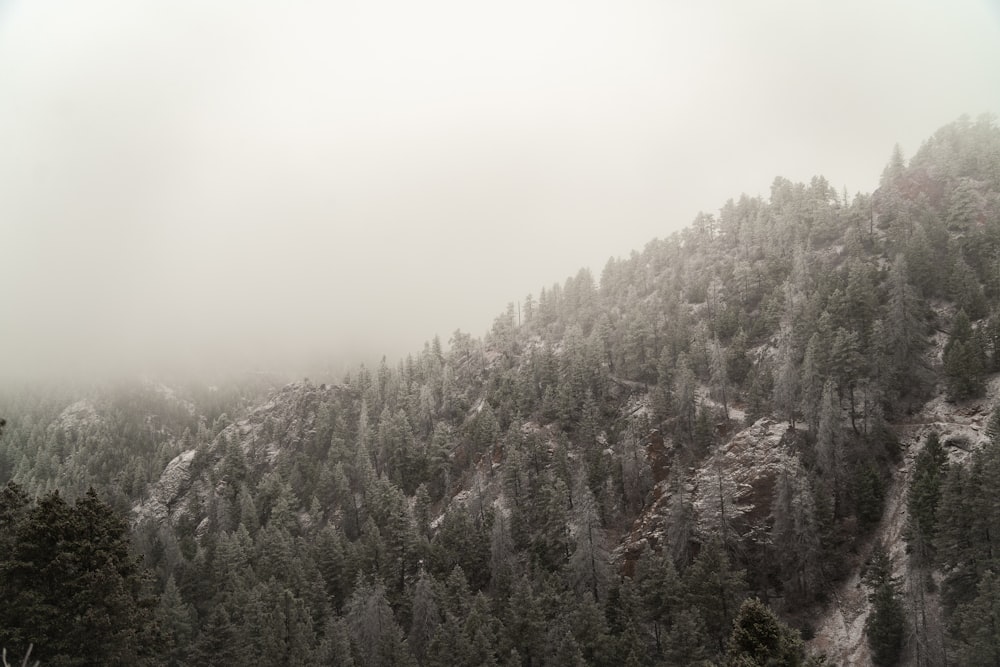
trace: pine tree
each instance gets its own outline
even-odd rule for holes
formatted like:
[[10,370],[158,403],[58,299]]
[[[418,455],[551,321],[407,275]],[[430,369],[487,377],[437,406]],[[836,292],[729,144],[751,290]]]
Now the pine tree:
[[154,612],[157,600],[149,591],[149,579],[131,549],[127,525],[92,489],[70,506],[56,491],[42,498],[23,514],[18,507],[16,488],[9,486],[5,493],[7,521],[15,520],[11,549],[0,555],[0,599],[5,600],[0,610],[0,644],[22,655],[30,642],[35,645],[37,658],[47,665],[71,667],[75,665],[142,665],[157,648],[154,632]]
[[729,384],[728,371],[725,353],[717,337],[710,344],[710,358],[709,362],[710,372],[710,381],[713,392],[716,396],[722,402],[724,417],[727,421],[729,418]]
[[574,548],[569,563],[571,575],[575,588],[580,592],[587,591],[597,600],[602,600],[610,575],[611,567],[606,533],[602,525],[595,499],[586,482],[586,478],[581,474],[578,478],[573,491],[573,510],[572,515]]
[[494,517],[490,539],[490,586],[492,591],[497,594],[503,594],[508,590],[513,577],[515,561],[515,549],[509,525],[510,521],[503,511],[498,511]]
[[636,564],[635,580],[642,604],[644,620],[652,626],[658,652],[663,653],[663,635],[674,622],[675,616],[681,609],[681,588],[680,579],[671,557],[648,547],[643,550]]
[[915,460],[908,492],[907,503],[908,515],[907,538],[920,564],[929,565],[933,556],[932,549],[936,539],[937,509],[940,501],[942,477],[947,473],[947,455],[940,443],[937,433],[932,431],[928,436],[922,449]]
[[609,633],[604,610],[589,593],[584,593],[571,612],[568,625],[572,632],[587,664],[592,665],[612,664],[614,657],[611,650]]
[[411,651],[418,662],[422,662],[437,629],[440,623],[440,617],[434,593],[434,581],[430,575],[421,570],[417,583],[414,588],[411,607],[411,619],[408,643]]
[[713,638],[719,652],[722,652],[734,617],[745,592],[745,571],[733,568],[720,540],[714,539],[702,546],[701,551],[684,574],[683,578],[686,604],[690,607],[699,611],[709,637]]
[[956,640],[954,644],[960,664],[969,665],[1000,665],[1000,577],[992,570],[987,570],[983,575],[977,587],[977,593],[974,599],[958,608],[953,615],[952,622],[953,633]]
[[346,608],[346,617],[360,667],[385,667],[398,664],[395,660],[404,658],[405,645],[402,633],[389,606],[384,585],[377,581],[372,585],[360,579]]
[[193,606],[184,601],[177,586],[173,574],[168,579],[156,610],[156,620],[164,639],[162,654],[166,667],[183,667],[186,663],[186,658],[193,635],[197,618]]
[[679,610],[670,629],[664,637],[664,653],[666,664],[679,667],[689,665],[702,665],[709,655],[712,638],[708,635],[702,616],[697,608],[686,607]]
[[960,310],[953,320],[951,333],[943,353],[943,361],[949,399],[953,401],[961,400],[979,395],[983,389],[982,378],[984,356],[977,336],[975,336],[968,318],[964,310]]
[[980,546],[975,534],[974,508],[976,497],[981,491],[977,480],[965,466],[953,466],[945,473],[941,489],[941,495],[936,512],[936,540],[934,546],[938,560],[947,574],[942,589],[942,600],[946,610],[953,610],[959,602],[971,599],[977,583],[977,563],[980,559],[978,552]]
[[774,551],[774,561],[777,565],[785,594],[792,601],[805,601],[812,595],[819,580],[820,538],[814,498],[808,480],[800,466],[789,463],[779,475],[776,484],[774,501],[772,505],[773,522],[770,536]]
[[919,354],[924,344],[919,302],[909,282],[908,264],[904,255],[896,255],[889,277],[889,310],[884,320],[886,324],[886,341],[876,339],[871,342],[877,346],[885,343],[892,356],[891,376],[887,380],[886,384],[898,392],[904,391],[910,384],[913,377]]
[[247,662],[248,658],[246,649],[241,642],[236,629],[224,607],[216,605],[198,636],[190,651],[189,663],[209,667],[243,667]]
[[883,547],[879,546],[874,551],[863,578],[863,582],[869,589],[868,599],[871,606],[871,611],[865,625],[865,629],[874,665],[888,666],[897,664],[902,652],[905,624],[904,612],[899,590],[898,580],[892,573],[892,562]]
[[827,489],[837,493],[839,489],[842,470],[841,435],[839,431],[840,417],[840,409],[836,397],[836,388],[832,380],[828,380],[824,386],[821,400],[819,424],[816,443],[816,465],[822,476]]
[[350,641],[348,629],[344,619],[337,616],[331,616],[326,623],[321,641],[316,652],[316,664],[322,667],[354,667],[355,663]]
[[790,427],[794,428],[796,415],[798,388],[798,372],[790,327],[786,328],[782,333],[777,355],[777,365],[775,370],[773,396],[773,400],[776,410],[781,418],[789,422]]
[[693,435],[697,404],[697,385],[696,378],[686,354],[681,354],[678,358],[674,372],[673,389],[673,400],[671,414],[676,416],[680,433],[686,435],[689,441]]
[[514,582],[512,593],[504,606],[503,620],[514,649],[527,665],[540,664],[544,650],[544,636],[545,620],[538,600],[532,590],[530,582],[527,577],[522,577]]
[[805,422],[813,433],[817,431],[819,423],[819,409],[823,386],[823,379],[821,374],[819,357],[821,353],[819,349],[819,335],[814,333],[808,342],[801,369],[799,384],[801,388],[801,395],[798,407],[802,414]]
[[734,667],[797,667],[804,663],[804,649],[799,633],[784,625],[765,604],[756,598],[744,600],[735,619],[723,665]]

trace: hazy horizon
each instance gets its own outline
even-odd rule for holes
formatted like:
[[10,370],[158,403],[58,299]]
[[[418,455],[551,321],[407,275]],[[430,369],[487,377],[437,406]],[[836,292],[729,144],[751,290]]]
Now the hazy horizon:
[[109,0],[81,4],[58,0],[9,0],[0,3],[0,336],[5,352],[0,377],[10,379],[182,370],[342,368],[417,351],[437,333],[445,343],[456,328],[480,336],[507,304],[588,267],[597,279],[608,257],[625,256],[742,194],[766,195],[776,175],[803,182],[818,174],[852,194],[873,190],[896,142],[908,159],[936,129],[964,114],[1000,113],[1000,7],[986,0],[949,3],[796,3],[517,2],[487,5],[456,1],[347,3]]

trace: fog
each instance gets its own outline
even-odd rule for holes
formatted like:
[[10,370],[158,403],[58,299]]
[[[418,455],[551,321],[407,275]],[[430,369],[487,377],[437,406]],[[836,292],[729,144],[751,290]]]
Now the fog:
[[607,258],[627,254],[688,224],[700,210],[713,212],[739,193],[765,194],[777,174],[800,182],[821,173],[839,190],[871,191],[896,142],[908,158],[933,131],[964,113],[1000,112],[1000,11],[994,2],[760,2],[372,0],[366,2],[175,0],[7,0],[0,2],[0,371],[6,379],[189,369],[340,369],[356,361],[401,357],[438,333],[445,343],[456,328],[481,336],[507,304],[588,266],[598,278]]

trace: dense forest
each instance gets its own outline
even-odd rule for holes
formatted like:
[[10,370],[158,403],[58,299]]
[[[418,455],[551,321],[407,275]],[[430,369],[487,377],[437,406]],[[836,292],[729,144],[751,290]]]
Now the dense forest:
[[[863,596],[864,658],[877,665],[1000,664],[1000,501],[1000,127],[984,116],[940,128],[908,161],[895,149],[874,193],[849,196],[818,176],[806,184],[775,178],[768,198],[743,196],[626,258],[610,259],[597,280],[588,269],[509,305],[482,339],[458,331],[397,362],[358,367],[344,377],[286,384],[261,376],[209,385],[156,383],[7,389],[0,399],[6,421],[0,453],[0,644],[18,661],[27,651],[45,667],[87,665],[422,665],[820,665],[828,649],[815,636],[840,587],[857,575]],[[903,490],[901,539],[884,530],[895,488]]]

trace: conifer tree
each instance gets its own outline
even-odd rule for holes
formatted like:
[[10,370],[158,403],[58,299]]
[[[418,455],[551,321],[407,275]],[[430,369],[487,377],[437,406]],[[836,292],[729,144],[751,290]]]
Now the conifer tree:
[[984,572],[977,587],[975,598],[956,609],[951,622],[956,641],[954,645],[960,664],[971,665],[1000,665],[1000,580],[995,571],[991,569]]
[[778,476],[772,508],[773,521],[770,538],[774,549],[774,559],[779,571],[785,594],[793,602],[808,599],[814,590],[819,578],[820,538],[814,498],[807,478],[800,467],[789,462]]
[[892,573],[892,561],[881,545],[874,550],[862,581],[869,589],[868,599],[872,609],[864,626],[872,653],[873,663],[880,666],[896,665],[902,652],[905,629],[904,612],[899,590],[898,580]]
[[18,488],[9,485],[4,494],[6,521],[13,522],[13,540],[0,559],[0,644],[22,655],[30,643],[36,646],[35,654],[44,664],[69,667],[94,664],[120,666],[145,664],[156,645],[154,631],[155,597],[149,593],[149,580],[130,544],[127,525],[92,489],[70,506],[56,491],[42,498],[24,512]]
[[686,602],[688,606],[699,610],[707,632],[719,652],[722,652],[734,617],[745,592],[745,571],[734,569],[721,541],[713,538],[702,549],[691,565],[685,572],[683,578]]
[[360,667],[387,667],[401,663],[395,662],[409,655],[405,648],[404,638],[388,602],[384,585],[378,581],[371,584],[360,578],[346,607],[346,618]]
[[408,646],[410,651],[418,663],[423,663],[441,621],[434,589],[437,584],[425,570],[421,569],[420,575],[413,591],[410,606],[410,627],[407,640]]
[[823,477],[826,488],[838,493],[842,472],[841,435],[839,431],[840,417],[840,408],[837,402],[836,393],[836,388],[832,380],[828,380],[824,386],[820,408],[819,427],[816,443],[816,464]]
[[744,600],[734,621],[724,662],[727,667],[797,667],[804,663],[804,649],[799,633],[784,625],[765,604],[756,598]]
[[909,281],[910,274],[905,255],[897,255],[890,271],[888,313],[884,319],[886,340],[882,342],[876,338],[871,342],[877,346],[885,343],[892,356],[891,376],[886,379],[886,383],[899,393],[906,389],[914,375],[919,353],[924,344],[919,302]]
[[316,651],[316,664],[322,667],[354,667],[355,663],[349,636],[349,632],[344,619],[338,616],[331,616],[327,621],[324,629],[322,639]]
[[982,377],[984,356],[978,338],[975,334],[964,310],[960,310],[954,318],[950,335],[943,354],[944,369],[949,399],[955,401],[977,396],[983,390]]
[[249,656],[228,614],[223,606],[215,606],[203,627],[190,651],[190,663],[215,667],[241,667],[247,663]]
[[572,518],[573,530],[573,550],[569,563],[571,575],[575,588],[580,592],[587,591],[597,600],[603,600],[611,568],[606,533],[603,527],[594,496],[586,482],[586,478],[581,474],[574,485]]
[[916,458],[909,487],[907,501],[908,516],[907,537],[915,556],[922,565],[928,565],[933,557],[932,550],[936,539],[937,525],[937,511],[940,500],[942,479],[947,471],[947,455],[942,446],[937,433],[933,431],[928,435],[923,448]]
[[166,667],[183,667],[186,663],[186,658],[194,633],[197,617],[193,606],[183,600],[173,575],[169,576],[156,611],[156,620],[163,637],[163,657]]
[[798,372],[792,338],[791,328],[786,328],[782,333],[778,350],[773,389],[773,401],[780,418],[788,421],[791,428],[795,427],[798,389]]

